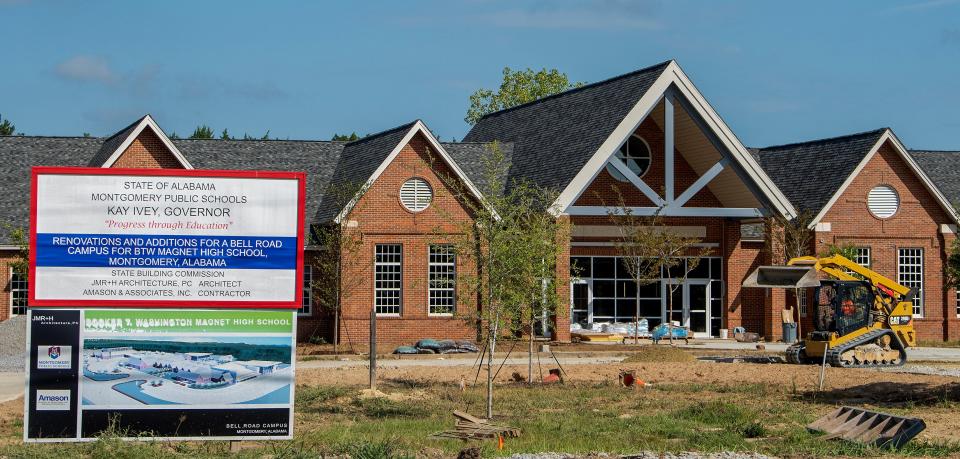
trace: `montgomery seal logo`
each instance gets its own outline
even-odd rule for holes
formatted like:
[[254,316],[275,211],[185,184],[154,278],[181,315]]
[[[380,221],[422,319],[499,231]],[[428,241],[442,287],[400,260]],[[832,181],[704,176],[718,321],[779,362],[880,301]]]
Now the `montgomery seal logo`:
[[72,368],[72,346],[64,345],[45,345],[43,346],[38,346],[38,352],[37,369],[66,369],[68,370]]
[[36,394],[36,410],[41,411],[66,411],[70,409],[71,401],[71,390],[38,390]]

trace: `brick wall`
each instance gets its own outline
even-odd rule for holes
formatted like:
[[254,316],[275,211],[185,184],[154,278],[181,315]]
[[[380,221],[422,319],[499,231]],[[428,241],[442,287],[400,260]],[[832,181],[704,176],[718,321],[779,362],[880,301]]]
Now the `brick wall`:
[[119,168],[151,168],[182,169],[183,167],[177,159],[167,148],[158,136],[150,129],[144,129],[138,136],[120,156],[112,167]]
[[[428,245],[455,242],[463,224],[472,220],[468,207],[459,201],[456,190],[442,178],[454,176],[452,172],[430,149],[425,139],[418,133],[360,199],[346,220],[356,222],[355,230],[362,234],[362,246],[355,256],[363,258],[359,262],[349,263],[353,268],[342,276],[358,280],[353,291],[343,302],[343,313],[341,327],[341,342],[366,343],[369,335],[369,315],[374,303],[373,276],[373,258],[376,244],[402,244],[402,302],[401,313],[398,317],[380,316],[377,322],[378,341],[383,343],[410,344],[421,338],[456,339],[477,339],[477,328],[464,319],[477,314],[477,298],[464,291],[458,291],[458,317],[432,316],[428,315]],[[402,184],[413,176],[427,180],[433,191],[433,202],[425,210],[415,213],[408,210],[399,202],[399,191]],[[458,280],[472,272],[471,261],[462,256],[457,260]]]
[[[922,248],[924,252],[924,317],[913,321],[921,340],[956,339],[960,325],[955,312],[955,294],[953,289],[944,289],[943,276],[943,264],[953,235],[940,235],[940,225],[952,222],[918,178],[890,145],[883,145],[821,221],[831,223],[831,232],[816,232],[815,242],[817,254],[826,252],[830,244],[839,245],[847,244],[871,249],[871,268],[885,276],[897,281],[897,256],[899,248]],[[900,207],[896,214],[886,219],[877,218],[867,209],[867,195],[872,188],[882,184],[891,186],[899,193]]]
[[15,260],[17,255],[16,251],[5,251],[0,251],[0,277],[3,287],[0,291],[0,321],[6,320],[10,318],[12,313],[11,302],[11,281],[12,270],[10,264]]

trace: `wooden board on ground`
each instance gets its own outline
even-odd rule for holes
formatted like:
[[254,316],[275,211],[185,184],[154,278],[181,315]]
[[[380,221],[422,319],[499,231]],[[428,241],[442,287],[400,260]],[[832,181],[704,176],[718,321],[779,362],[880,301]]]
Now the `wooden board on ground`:
[[515,438],[520,436],[520,429],[512,427],[492,424],[486,419],[481,419],[460,411],[454,411],[453,414],[457,420],[455,424],[455,429],[451,430],[438,432],[430,435],[433,438],[453,438],[465,440],[486,438],[509,437]]
[[622,342],[625,336],[613,333],[587,333],[571,332],[571,338],[577,338],[581,341],[590,342]]

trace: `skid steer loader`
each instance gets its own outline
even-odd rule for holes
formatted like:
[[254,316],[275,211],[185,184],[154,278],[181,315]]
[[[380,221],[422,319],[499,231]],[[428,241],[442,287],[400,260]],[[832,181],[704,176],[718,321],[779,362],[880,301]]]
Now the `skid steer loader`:
[[[906,349],[916,345],[916,336],[912,320],[914,290],[897,283],[840,255],[826,257],[799,257],[790,260],[786,266],[761,266],[744,281],[743,287],[776,288],[815,288],[814,330],[786,350],[786,360],[791,363],[820,363],[826,353],[826,361],[834,367],[871,367],[902,366],[907,360]],[[828,274],[833,280],[818,280],[818,272]]]

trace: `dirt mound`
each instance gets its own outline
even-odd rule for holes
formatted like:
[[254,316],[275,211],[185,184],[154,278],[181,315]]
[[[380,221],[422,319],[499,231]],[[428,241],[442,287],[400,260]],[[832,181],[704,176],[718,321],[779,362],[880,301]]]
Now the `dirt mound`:
[[691,362],[696,359],[694,355],[680,348],[663,345],[650,345],[641,347],[637,352],[631,354],[622,361],[626,363],[647,362]]

